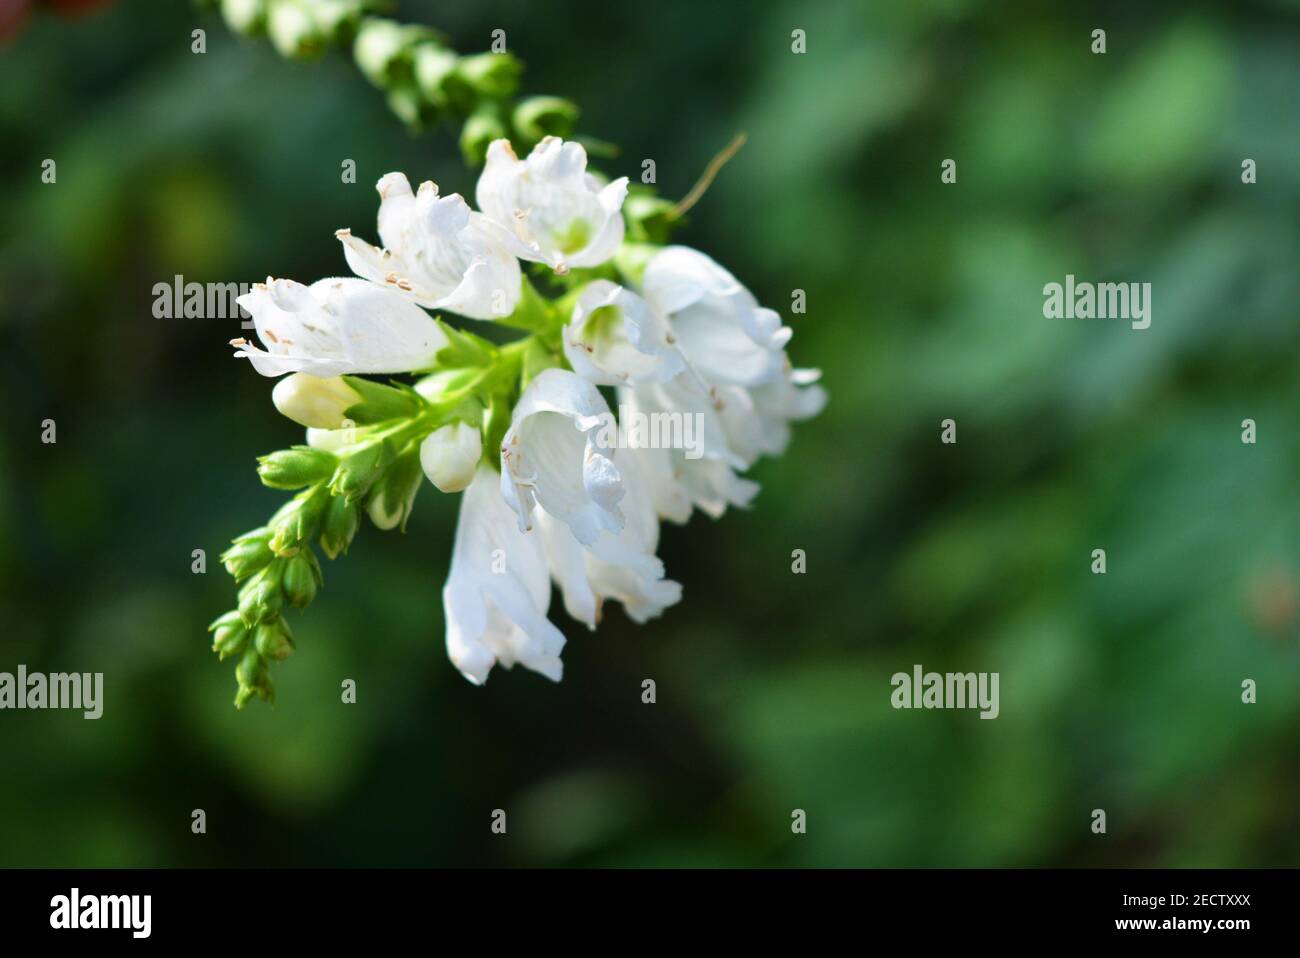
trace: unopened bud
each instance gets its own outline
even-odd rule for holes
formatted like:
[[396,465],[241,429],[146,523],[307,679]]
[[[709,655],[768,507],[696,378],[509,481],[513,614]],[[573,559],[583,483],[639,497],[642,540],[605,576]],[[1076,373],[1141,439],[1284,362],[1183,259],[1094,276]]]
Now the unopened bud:
[[217,653],[221,661],[244,650],[248,639],[248,632],[239,614],[238,610],[228,612],[213,622],[209,627],[209,631],[213,633],[213,651]]
[[419,455],[413,450],[392,463],[374,486],[367,508],[370,518],[380,530],[390,530],[399,526],[404,527],[413,507],[413,503],[422,481]]
[[344,496],[333,496],[326,509],[319,541],[322,549],[331,560],[346,552],[359,526],[360,518],[357,503],[348,501]]
[[266,660],[258,653],[255,647],[251,646],[245,650],[236,668],[236,678],[239,686],[235,699],[236,707],[242,709],[247,702],[255,696],[267,700],[273,699],[274,693]]
[[345,410],[361,401],[361,396],[339,377],[322,378],[303,373],[294,373],[280,380],[273,389],[272,401],[278,411],[291,420],[307,427],[332,430],[342,428],[346,422]]
[[302,608],[309,604],[315,596],[319,583],[319,568],[314,555],[309,548],[304,548],[287,561],[282,580],[282,586],[285,597],[292,606]]
[[335,495],[341,495],[354,500],[364,495],[378,477],[379,473],[392,459],[392,451],[383,440],[373,440],[356,447],[347,455],[341,458],[330,484],[330,491]]
[[269,547],[280,556],[293,556],[302,543],[315,537],[329,499],[329,491],[322,485],[298,495],[275,515],[269,524],[272,534]]
[[329,479],[337,466],[336,457],[330,452],[305,446],[295,446],[288,450],[281,450],[259,458],[258,474],[263,484],[271,488],[284,489],[296,489]]
[[294,648],[293,640],[287,624],[282,617],[277,617],[257,626],[254,639],[254,646],[257,652],[266,659],[274,661],[282,661],[288,658]]
[[506,137],[506,129],[500,117],[498,106],[489,101],[481,104],[466,120],[461,132],[460,147],[467,164],[475,167],[483,165],[488,147],[493,141]]
[[483,97],[501,99],[512,97],[518,89],[519,79],[523,69],[522,63],[509,52],[496,53],[482,53],[461,57],[456,64],[456,71],[473,90]]
[[308,58],[319,54],[324,49],[326,37],[315,22],[308,6],[295,0],[278,0],[270,6],[267,18],[267,32],[272,43],[281,55],[292,58]]
[[283,604],[283,595],[281,589],[281,580],[284,563],[276,561],[251,577],[238,591],[238,609],[241,619],[245,625],[251,627],[264,620],[278,614]]
[[264,26],[266,14],[266,0],[221,0],[221,11],[223,18],[232,31],[248,36],[256,35]]
[[269,531],[262,529],[238,538],[221,556],[221,560],[229,574],[238,581],[264,568],[275,557],[269,545]]
[[534,144],[547,136],[555,136],[565,139],[571,136],[580,112],[576,104],[566,99],[550,96],[537,96],[522,100],[515,108],[513,115],[513,125],[524,141]]
[[423,441],[420,450],[420,463],[426,476],[443,493],[459,492],[466,488],[474,478],[482,451],[482,439],[479,429],[464,422],[458,422],[438,428]]
[[422,43],[412,50],[415,81],[423,98],[441,110],[468,111],[474,101],[474,91],[456,71],[458,59],[453,52],[435,43]]

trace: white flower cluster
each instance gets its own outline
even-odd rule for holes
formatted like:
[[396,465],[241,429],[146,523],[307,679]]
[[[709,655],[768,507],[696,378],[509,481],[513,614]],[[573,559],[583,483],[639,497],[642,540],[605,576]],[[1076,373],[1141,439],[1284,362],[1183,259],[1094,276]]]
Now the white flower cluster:
[[[759,487],[739,475],[760,456],[781,454],[789,441],[790,423],[816,414],[826,401],[814,371],[794,369],[784,349],[792,332],[727,271],[700,252],[679,245],[655,250],[635,277],[605,269],[629,284],[591,277],[567,299],[559,339],[568,368],[550,367],[531,379],[518,397],[500,448],[482,454],[483,423],[455,421],[424,438],[419,457],[429,480],[442,491],[464,491],[444,600],[449,658],[472,683],[484,683],[493,665],[522,665],[559,681],[564,637],[547,616],[554,579],[569,614],[594,630],[606,598],[620,601],[631,618],[643,623],[679,600],[682,586],[667,578],[656,552],[661,518],[684,523],[696,507],[714,517],[750,502]],[[430,181],[413,191],[402,173],[387,174],[378,183],[380,249],[339,230],[348,264],[359,278],[330,278],[306,287],[287,280],[272,280],[239,300],[253,318],[263,348],[235,341],[262,375],[292,374],[273,391],[278,409],[309,428],[311,445],[337,448],[342,411],[357,398],[339,375],[432,371],[449,337],[421,306],[480,320],[504,319],[520,307],[524,284],[519,259],[545,264],[559,276],[609,263],[624,242],[625,177],[603,186],[589,173],[582,145],[547,137],[522,161],[504,139],[492,144],[476,190],[477,212],[460,195],[442,196]],[[613,415],[598,386],[615,387],[621,415],[687,414],[703,425],[702,451],[611,442],[606,425]]]

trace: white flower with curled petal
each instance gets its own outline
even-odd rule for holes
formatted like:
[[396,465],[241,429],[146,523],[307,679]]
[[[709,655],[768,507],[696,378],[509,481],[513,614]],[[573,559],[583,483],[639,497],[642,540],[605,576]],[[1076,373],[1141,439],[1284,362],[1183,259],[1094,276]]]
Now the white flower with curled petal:
[[618,503],[623,494],[622,480],[612,458],[618,432],[607,404],[594,385],[570,371],[553,368],[542,371],[524,391],[514,409],[511,423],[501,443],[501,494],[519,516],[520,529],[530,529],[535,504],[567,525],[581,544],[592,545],[601,532],[619,532],[624,523]]
[[643,467],[651,499],[660,515],[675,521],[685,521],[680,504],[688,502],[714,518],[720,517],[728,506],[747,507],[760,488],[757,484],[737,475],[749,463],[729,445],[724,403],[716,390],[706,394],[684,373],[669,383],[650,383],[618,390],[620,411],[626,418],[637,417],[648,423],[659,417],[690,417],[694,448],[641,448],[637,450],[648,461]]
[[778,313],[760,306],[750,292],[722,267],[705,254],[683,246],[668,246],[653,256],[646,265],[641,293],[654,311],[669,318],[678,345],[688,362],[712,385],[727,384],[750,387],[781,378],[788,364],[783,350],[792,332],[782,324]]
[[424,181],[413,196],[408,179],[396,171],[381,178],[376,186],[381,198],[378,216],[378,230],[383,250],[354,237],[349,229],[338,230],[349,267],[360,277],[395,288],[429,309],[445,309],[473,319],[488,320],[506,316],[513,312],[521,297],[521,273],[517,259],[499,244],[500,232],[479,213],[473,212],[459,194],[440,197],[435,183]]
[[597,385],[621,385],[672,378],[685,369],[685,361],[674,345],[675,340],[667,321],[652,311],[641,297],[610,281],[597,279],[586,286],[576,300],[571,318],[562,331],[563,350],[575,372]]
[[261,375],[276,376],[297,371],[321,378],[360,373],[400,373],[432,367],[437,353],[448,344],[446,335],[429,315],[400,293],[357,278],[327,278],[307,286],[285,279],[269,280],[236,300],[251,316],[265,349],[260,349],[243,339],[232,340],[237,357],[247,357]]
[[452,662],[467,679],[478,686],[485,682],[494,664],[511,667],[517,662],[557,682],[563,677],[560,654],[566,640],[547,617],[551,588],[540,536],[519,531],[515,514],[501,497],[497,473],[484,464],[466,490],[461,503],[448,579],[443,590],[447,651]]
[[642,476],[634,449],[619,448],[614,459],[625,484],[626,494],[621,504],[627,517],[624,527],[618,534],[604,534],[589,548],[579,543],[568,527],[539,508],[537,518],[551,572],[562,593],[565,606],[570,615],[594,630],[600,619],[603,602],[610,598],[620,602],[631,619],[642,624],[680,600],[681,584],[664,578],[663,564],[655,555],[659,537],[659,521],[646,477]]
[[572,267],[589,267],[601,264],[614,255],[622,241],[625,229],[621,208],[627,193],[627,177],[617,179],[603,187],[586,171],[587,155],[582,145],[550,136],[543,138],[523,161],[517,158],[508,140],[497,140],[490,144],[476,191],[478,207],[508,236],[512,251],[521,258],[547,264],[560,274]]

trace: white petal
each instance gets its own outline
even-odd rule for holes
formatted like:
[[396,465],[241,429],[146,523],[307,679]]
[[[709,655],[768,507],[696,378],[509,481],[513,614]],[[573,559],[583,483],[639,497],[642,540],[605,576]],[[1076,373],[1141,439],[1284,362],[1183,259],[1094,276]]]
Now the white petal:
[[558,682],[563,673],[559,655],[565,643],[563,635],[546,617],[550,595],[550,586],[539,535],[519,532],[514,515],[501,498],[493,469],[483,466],[463,496],[449,575],[443,594],[449,658],[468,680],[482,685],[494,663],[509,667],[517,662]]
[[474,319],[495,319],[512,313],[521,295],[521,275],[517,260],[498,241],[497,234],[484,226],[483,217],[472,212],[459,194],[440,197],[436,185],[426,180],[413,195],[405,175],[391,172],[381,179],[377,187],[382,198],[378,220],[380,237],[386,248],[380,249],[363,242],[346,229],[338,231],[349,265],[358,276],[395,288],[428,308],[449,310]]
[[773,311],[759,307],[751,294],[732,275],[707,256],[686,247],[672,245],[657,253],[647,265],[643,282],[643,294],[653,309],[669,317],[682,353],[710,383],[752,386],[780,378],[787,362],[782,351],[791,334]]
[[357,278],[328,278],[306,287],[290,280],[268,280],[237,300],[252,317],[265,351],[238,339],[236,356],[247,357],[261,375],[274,376],[289,372],[303,372],[323,378],[352,373],[397,373],[432,367],[436,353],[446,345],[446,336],[429,315],[400,294]]
[[580,542],[589,546],[602,531],[618,532],[624,521],[617,504],[623,493],[621,479],[611,459],[617,432],[607,404],[594,385],[567,370],[547,369],[528,385],[516,406],[501,446],[501,483],[503,496],[518,515],[521,529],[531,528],[531,514],[535,503],[568,525]]

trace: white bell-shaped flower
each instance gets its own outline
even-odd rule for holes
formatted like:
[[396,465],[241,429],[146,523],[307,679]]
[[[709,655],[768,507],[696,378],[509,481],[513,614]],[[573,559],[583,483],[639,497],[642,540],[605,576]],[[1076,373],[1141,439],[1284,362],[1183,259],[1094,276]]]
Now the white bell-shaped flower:
[[345,229],[337,231],[349,266],[358,276],[394,288],[430,309],[443,309],[474,319],[491,320],[512,314],[521,297],[521,273],[517,259],[500,244],[500,232],[480,214],[472,211],[460,195],[438,196],[438,187],[430,181],[422,182],[414,195],[404,174],[395,172],[382,177],[376,186],[381,198],[377,226],[383,250],[364,242]]
[[512,252],[523,259],[545,263],[561,274],[571,267],[589,267],[601,264],[614,255],[622,241],[625,227],[621,211],[629,181],[624,176],[602,187],[587,171],[587,154],[581,144],[550,136],[543,138],[523,161],[516,156],[508,139],[491,142],[476,192],[478,206],[510,239]]
[[307,286],[283,278],[258,285],[237,301],[252,317],[264,350],[243,339],[232,340],[237,357],[247,357],[261,375],[276,376],[299,371],[321,378],[360,373],[400,373],[432,367],[437,353],[448,344],[445,334],[427,313],[401,294],[358,278],[327,278]]
[[612,458],[617,441],[617,426],[606,402],[593,384],[569,371],[554,368],[542,371],[526,388],[517,403],[501,447],[501,484],[503,497],[517,513],[521,529],[530,529],[535,504],[567,525],[581,544],[592,545],[601,532],[620,532],[624,523],[618,503],[623,494],[621,478]]
[[775,312],[759,306],[752,294],[721,266],[704,254],[683,246],[668,246],[653,256],[647,264],[642,283],[642,294],[653,310],[669,318],[678,345],[688,362],[712,385],[754,386],[781,378],[788,363],[783,350],[792,333]]
[[561,650],[566,642],[562,634],[547,618],[551,588],[540,535],[520,532],[514,513],[501,497],[497,473],[484,464],[464,493],[457,525],[449,575],[443,591],[447,649],[451,661],[472,684],[483,685],[495,663],[508,668],[518,663],[557,682],[562,676]]

